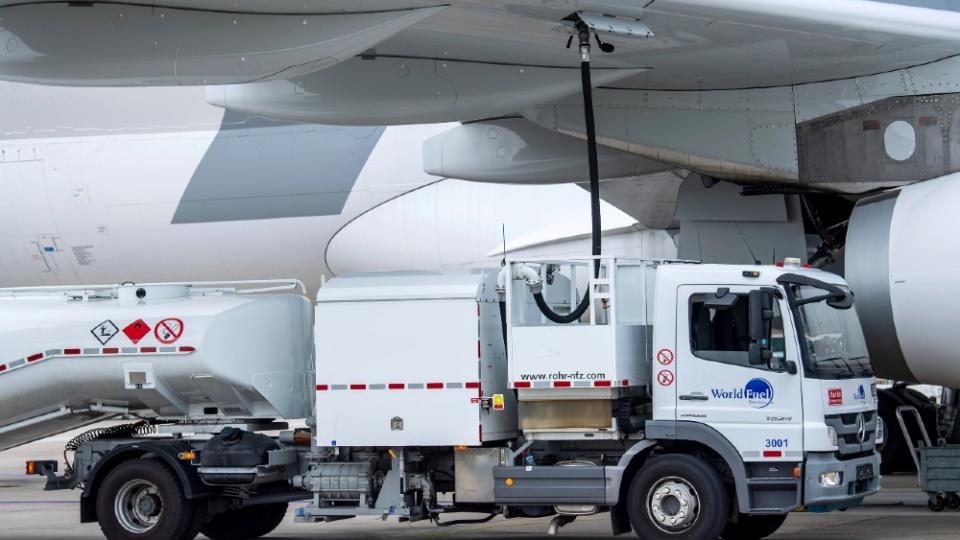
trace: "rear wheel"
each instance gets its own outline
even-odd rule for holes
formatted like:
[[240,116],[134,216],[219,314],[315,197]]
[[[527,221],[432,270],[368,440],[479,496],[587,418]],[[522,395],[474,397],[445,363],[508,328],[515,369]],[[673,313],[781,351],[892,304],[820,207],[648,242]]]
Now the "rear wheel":
[[714,540],[721,535],[729,514],[729,498],[725,487],[718,473],[706,463],[692,456],[676,454],[653,458],[638,471],[630,486],[627,504],[632,527],[640,538],[654,540],[678,539],[693,540]]
[[777,515],[758,515],[740,514],[737,523],[728,523],[721,536],[726,540],[760,540],[771,535],[779,529],[787,518],[787,514]]
[[201,532],[212,540],[241,540],[258,538],[270,533],[283,521],[288,507],[288,503],[271,503],[226,511],[215,516],[201,528]]
[[96,507],[98,520],[102,531],[109,540],[191,540],[196,536],[203,521],[202,509],[193,501],[184,496],[182,486],[175,475],[163,462],[153,459],[136,459],[119,464],[107,474],[97,493]]

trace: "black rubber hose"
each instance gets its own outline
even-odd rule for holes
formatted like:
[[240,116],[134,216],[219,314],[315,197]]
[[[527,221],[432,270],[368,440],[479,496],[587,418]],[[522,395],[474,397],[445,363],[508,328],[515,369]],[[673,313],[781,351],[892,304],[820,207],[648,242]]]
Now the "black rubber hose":
[[[600,205],[600,193],[597,148],[590,65],[590,32],[584,23],[580,22],[578,27],[581,57],[581,77],[588,151],[588,161],[590,182],[592,243],[592,255],[596,257],[601,255],[601,235],[602,229]],[[554,312],[547,304],[541,293],[535,293],[534,297],[536,304],[543,315],[548,319],[559,324],[567,324],[577,321],[588,310],[590,300],[589,290],[584,296],[578,307],[569,314],[561,315]],[[599,277],[600,261],[596,260],[594,264],[594,278]]]
[[[584,113],[588,151],[588,161],[590,180],[592,245],[592,256],[601,256],[601,228],[600,195],[598,158],[592,90],[590,59],[590,30],[581,22],[580,31],[581,68],[582,90],[584,101]],[[596,273],[599,269],[599,261],[594,268]]]
[[561,315],[554,312],[547,304],[541,292],[533,295],[536,304],[541,312],[545,317],[553,322],[560,324],[567,324],[577,321],[585,313],[589,306],[589,291],[584,297],[578,307],[573,311],[565,315]]

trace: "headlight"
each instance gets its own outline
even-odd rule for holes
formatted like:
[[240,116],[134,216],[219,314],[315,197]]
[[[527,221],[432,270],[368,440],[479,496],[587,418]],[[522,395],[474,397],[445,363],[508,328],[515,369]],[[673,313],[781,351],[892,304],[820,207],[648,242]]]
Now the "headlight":
[[876,435],[876,445],[882,445],[885,441],[885,424],[882,418],[878,417]]
[[827,426],[828,437],[832,446],[838,447],[838,435],[836,429],[832,426]]
[[830,472],[820,473],[818,479],[820,485],[824,487],[834,487],[842,485],[842,473],[838,471],[832,471]]

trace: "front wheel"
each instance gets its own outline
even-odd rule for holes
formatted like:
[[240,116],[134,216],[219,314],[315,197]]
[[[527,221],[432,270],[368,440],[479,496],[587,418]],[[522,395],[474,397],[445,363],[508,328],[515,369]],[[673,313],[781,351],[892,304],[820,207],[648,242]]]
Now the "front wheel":
[[779,529],[787,518],[787,514],[773,515],[758,515],[740,514],[737,522],[728,524],[724,530],[722,536],[726,540],[760,540],[771,535]]
[[227,511],[214,516],[210,521],[201,528],[201,532],[212,540],[242,540],[258,538],[270,533],[281,523],[284,518],[289,504],[284,502],[259,505]]
[[135,459],[118,465],[106,475],[97,493],[96,506],[98,520],[102,531],[109,540],[191,540],[198,534],[199,526],[204,521],[201,507],[184,496],[182,486],[174,474],[163,462],[153,459]]
[[654,540],[682,539],[687,540],[714,540],[718,538],[726,525],[730,510],[728,493],[718,473],[710,465],[690,455],[677,454],[654,457],[640,469],[631,484],[627,501],[630,520],[634,530],[640,538]]

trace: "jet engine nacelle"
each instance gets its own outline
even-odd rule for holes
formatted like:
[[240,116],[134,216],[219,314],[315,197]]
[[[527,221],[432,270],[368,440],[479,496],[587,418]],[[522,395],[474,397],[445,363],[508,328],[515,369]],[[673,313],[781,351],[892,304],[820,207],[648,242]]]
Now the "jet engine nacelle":
[[960,229],[960,174],[953,174],[862,200],[856,207],[850,220],[846,253],[846,277],[856,296],[857,310],[863,325],[871,359],[878,372],[878,376],[901,381],[960,387],[960,288],[957,277],[960,266],[960,243],[955,236]]

